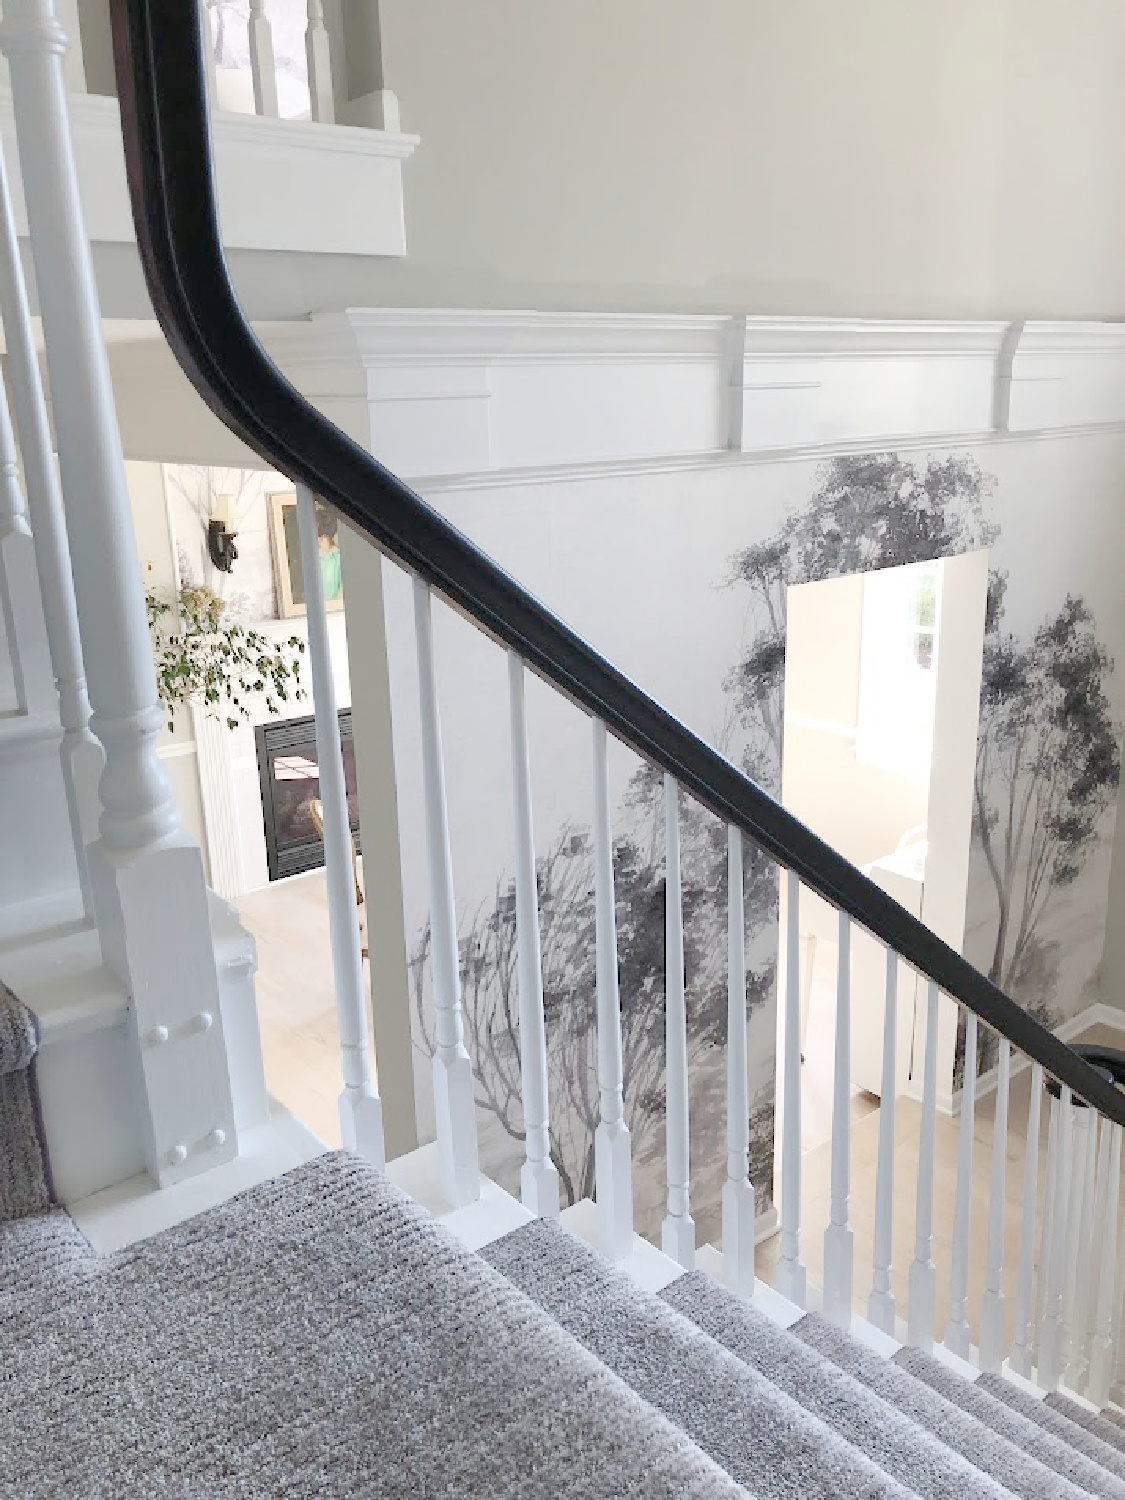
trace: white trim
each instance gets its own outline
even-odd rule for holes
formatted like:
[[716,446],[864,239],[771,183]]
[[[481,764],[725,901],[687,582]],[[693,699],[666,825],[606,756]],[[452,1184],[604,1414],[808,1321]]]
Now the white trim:
[[156,752],[158,759],[167,760],[188,757],[198,753],[195,738],[187,741],[177,741],[158,746]]
[[1000,321],[890,320],[747,317],[745,354],[756,359],[801,357],[823,359],[840,357],[877,359],[904,355],[945,357],[971,355],[998,357],[1001,344],[1009,324]]
[[800,713],[785,714],[785,724],[854,742],[857,737],[857,726]]

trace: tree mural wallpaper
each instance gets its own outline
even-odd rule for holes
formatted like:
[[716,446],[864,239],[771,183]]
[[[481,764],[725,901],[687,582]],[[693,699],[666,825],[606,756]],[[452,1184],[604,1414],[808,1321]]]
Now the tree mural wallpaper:
[[[989,549],[990,581],[976,768],[966,955],[1036,1014],[1055,1025],[1073,1000],[1059,1001],[1059,924],[1093,855],[1110,840],[1119,770],[1118,731],[1107,690],[1113,666],[1085,599],[1065,593],[1035,631],[1021,636],[1004,628],[1009,559],[994,508],[996,481],[970,453],[900,454],[886,452],[835,457],[814,470],[807,499],[787,509],[779,524],[718,559],[712,584],[744,600],[744,631],[722,680],[720,749],[773,795],[781,793],[787,590],[792,585]],[[635,772],[613,821],[627,1119],[633,1136],[637,1228],[653,1236],[664,1210],[664,834],[661,778],[643,766]],[[566,1203],[591,1195],[597,1109],[592,836],[588,826],[568,818],[541,843],[538,870],[549,1061],[552,1147]],[[693,1144],[693,1208],[702,1238],[715,1236],[724,1165],[727,885],[724,829],[695,803],[680,798]],[[497,869],[490,897],[461,922],[461,968],[468,1046],[474,1062],[482,1130],[482,1168],[516,1191],[521,1149],[515,901],[510,869]],[[777,966],[777,868],[747,843],[744,898],[748,962],[747,1009],[760,1041],[752,1062],[752,1175],[761,1212],[772,1198],[774,1086],[773,1024]],[[428,927],[422,925],[413,944],[414,1034],[420,1063],[432,1054]]]

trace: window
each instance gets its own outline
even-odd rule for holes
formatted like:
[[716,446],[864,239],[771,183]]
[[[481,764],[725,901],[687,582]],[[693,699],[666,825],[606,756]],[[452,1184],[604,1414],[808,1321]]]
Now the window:
[[941,595],[941,564],[934,562],[878,571],[865,578],[861,643],[856,758],[861,762],[921,777],[928,776],[932,753]]

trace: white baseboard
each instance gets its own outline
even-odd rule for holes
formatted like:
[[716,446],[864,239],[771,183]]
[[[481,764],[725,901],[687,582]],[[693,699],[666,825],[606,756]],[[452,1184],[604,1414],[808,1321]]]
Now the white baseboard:
[[[1119,1032],[1125,1048],[1125,1010],[1099,1002],[1095,1002],[1061,1024],[1054,1033],[1059,1039],[1069,1045],[1077,1041],[1093,1028],[1099,1026]],[[998,1079],[998,1067],[978,1076],[977,1098],[985,1096],[996,1090]],[[1017,1077],[1031,1065],[1029,1059],[1023,1054],[1013,1050],[1009,1078]],[[960,1106],[960,1090],[955,1096],[955,1112]]]

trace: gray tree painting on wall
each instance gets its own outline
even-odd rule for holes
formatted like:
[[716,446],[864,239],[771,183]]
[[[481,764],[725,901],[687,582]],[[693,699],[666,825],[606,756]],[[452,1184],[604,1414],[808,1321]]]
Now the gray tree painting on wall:
[[[973,888],[969,899],[988,911],[988,953],[967,955],[1038,1016],[1056,1022],[1054,946],[1048,932],[1052,905],[1077,879],[1101,839],[1119,776],[1118,739],[1104,688],[1112,667],[1085,602],[1069,596],[1028,640],[1003,631],[1006,575],[994,569],[990,576],[974,807],[974,850],[991,878]],[[781,784],[787,589],[793,585],[999,547],[999,530],[990,514],[995,481],[967,454],[873,454],[836,457],[816,470],[811,496],[769,536],[733,552],[720,585],[745,592],[744,644],[723,680],[724,753],[774,796]],[[664,843],[662,779],[642,766],[614,817],[614,849],[627,1120],[633,1137],[637,1228],[654,1235],[663,1211],[664,1047]],[[597,1113],[593,867],[591,830],[570,822],[556,831],[538,864],[553,1152],[567,1203],[592,1195]],[[724,829],[688,798],[680,798],[692,1117],[693,1207],[702,1236],[715,1231],[724,1168],[727,878]],[[502,872],[490,900],[461,925],[460,949],[467,1041],[474,1062],[479,1109],[494,1126],[481,1165],[515,1189],[522,1143],[514,886]],[[744,904],[748,961],[747,1014],[764,1020],[773,1013],[777,968],[778,869],[747,841]],[[752,1060],[751,1171],[761,1212],[772,1198],[774,1089],[773,1027],[767,1025],[768,1053]],[[411,953],[417,1047],[433,1054],[428,928],[421,929]]]

